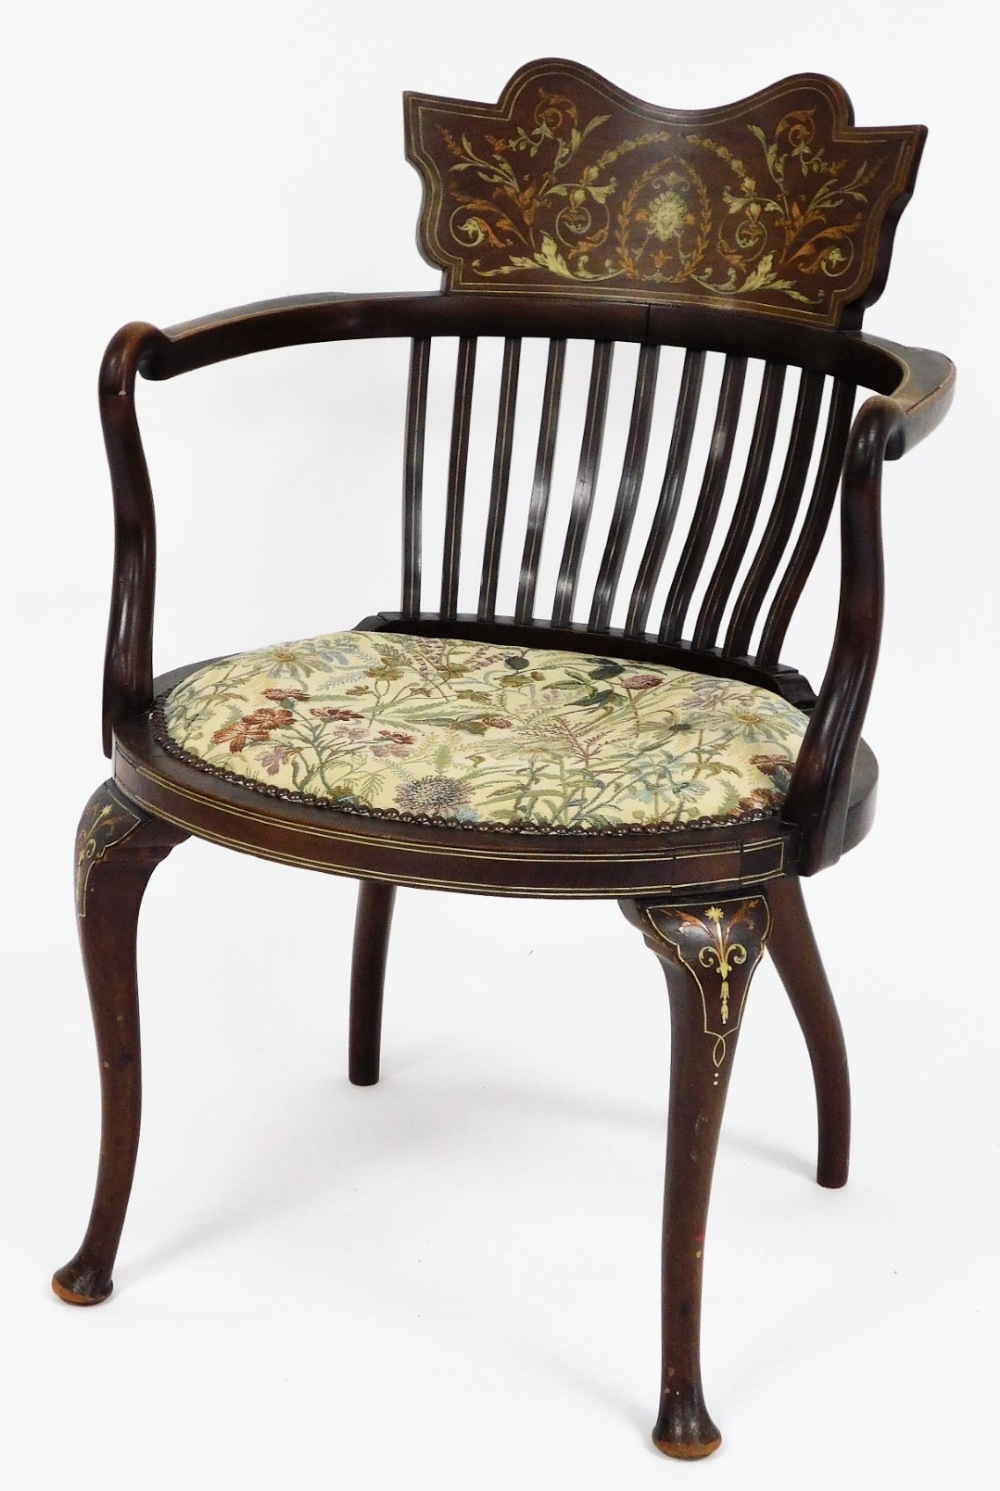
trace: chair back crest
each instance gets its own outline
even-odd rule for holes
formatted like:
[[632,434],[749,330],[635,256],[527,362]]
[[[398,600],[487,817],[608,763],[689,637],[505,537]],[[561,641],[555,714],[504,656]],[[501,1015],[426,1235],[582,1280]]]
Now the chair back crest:
[[895,224],[910,196],[926,131],[921,127],[855,128],[851,103],[840,84],[820,75],[796,75],[725,108],[687,111],[660,108],[634,98],[586,67],[559,59],[528,63],[514,74],[495,106],[409,92],[405,97],[407,155],[425,183],[418,242],[426,259],[444,270],[447,291],[585,295],[671,305],[707,304],[827,326],[856,326],[885,285]]

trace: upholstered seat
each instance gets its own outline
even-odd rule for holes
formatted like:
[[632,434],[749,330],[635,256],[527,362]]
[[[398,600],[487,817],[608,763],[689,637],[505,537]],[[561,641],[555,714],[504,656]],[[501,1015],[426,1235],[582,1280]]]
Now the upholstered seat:
[[657,665],[550,649],[502,646],[452,639],[350,631],[317,637],[229,657],[190,674],[158,702],[154,725],[161,745],[190,763],[270,794],[347,811],[414,821],[578,833],[746,822],[779,812],[808,717],[778,695],[745,682]]

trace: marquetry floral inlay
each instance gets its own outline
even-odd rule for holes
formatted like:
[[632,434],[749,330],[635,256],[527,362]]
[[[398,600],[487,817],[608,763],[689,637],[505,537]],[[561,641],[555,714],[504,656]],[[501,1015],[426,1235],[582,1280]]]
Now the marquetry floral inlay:
[[748,899],[711,905],[698,912],[680,907],[655,907],[645,913],[656,939],[672,946],[676,959],[694,976],[702,1001],[705,1034],[713,1039],[712,1060],[717,1072],[727,1054],[727,1041],[738,1031],[750,977],[760,958],[770,930],[770,913],[762,896]]
[[451,265],[453,289],[499,282],[526,288],[597,285],[671,299],[696,298],[783,305],[827,316],[836,287],[857,289],[870,274],[870,258],[886,202],[899,189],[900,159],[913,149],[907,131],[837,131],[829,87],[799,78],[747,102],[752,108],[672,115],[620,95],[592,73],[567,67],[565,72],[527,72],[506,111],[417,98],[417,122],[411,121],[411,152],[433,188],[425,220],[425,247],[433,260]]
[[86,916],[86,892],[91,870],[95,864],[99,863],[110,848],[126,839],[142,823],[142,815],[138,809],[120,798],[110,783],[106,783],[95,792],[85,808],[77,833],[75,879],[77,912],[81,918]]

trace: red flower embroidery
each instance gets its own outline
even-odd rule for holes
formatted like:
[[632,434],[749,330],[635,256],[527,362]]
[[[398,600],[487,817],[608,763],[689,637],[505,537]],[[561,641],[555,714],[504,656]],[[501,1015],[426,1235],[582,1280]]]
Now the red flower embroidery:
[[270,741],[270,731],[284,728],[293,723],[294,715],[286,709],[262,708],[242,717],[238,722],[215,731],[212,737],[213,743],[219,744],[229,740],[229,751],[234,754],[241,753],[248,744]]

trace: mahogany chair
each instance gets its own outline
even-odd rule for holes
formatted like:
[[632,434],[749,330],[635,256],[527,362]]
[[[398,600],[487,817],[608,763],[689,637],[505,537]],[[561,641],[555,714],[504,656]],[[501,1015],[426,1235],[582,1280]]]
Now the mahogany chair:
[[[802,1027],[814,1071],[819,1117],[818,1183],[844,1185],[850,1144],[848,1075],[840,1024],[804,907],[801,882],[862,840],[872,822],[878,767],[860,735],[878,655],[883,594],[879,509],[882,469],[931,431],[949,407],[954,371],[945,357],[862,334],[862,312],[883,290],[897,218],[910,197],[925,130],[856,128],[843,88],[823,76],[794,76],[732,106],[685,113],[644,104],[580,65],[549,59],[519,69],[495,106],[413,94],[405,102],[408,155],[425,184],[420,247],[446,274],[441,293],[309,297],[266,302],[166,329],[131,323],[113,338],[100,371],[100,401],[115,500],[116,550],[104,693],[105,746],[115,769],[86,805],[78,835],[77,913],[100,1058],[103,1124],[95,1203],[81,1251],[54,1276],[55,1292],[74,1305],[106,1300],[133,1176],[139,1128],[140,1077],[135,948],[139,905],[153,868],[191,834],[259,856],[360,880],[350,1007],[350,1080],[378,1080],[383,970],[397,884],[503,895],[615,899],[663,967],[671,1004],[672,1042],[662,1279],[663,1373],[654,1441],[668,1456],[704,1457],[721,1442],[703,1401],[698,1351],[703,1240],[719,1128],[751,977],[768,948]],[[403,439],[402,601],[350,630],[152,676],[155,512],[133,401],[136,373],[157,381],[243,355],[295,344],[388,337],[412,339]],[[786,632],[827,530],[840,486],[840,614],[819,694],[783,656]],[[561,494],[554,474],[565,367],[584,342],[591,362],[576,480]],[[431,360],[456,356],[448,472],[439,494],[423,490]],[[623,460],[601,521],[598,472],[616,353],[635,373]],[[476,467],[475,372],[496,362],[488,459]],[[533,393],[520,371],[531,339],[543,339],[545,370]],[[436,494],[444,510],[440,563],[424,517]],[[528,431],[534,476],[518,488],[516,448]],[[677,358],[676,396],[664,397],[658,367]],[[504,560],[521,560],[504,603]]]

